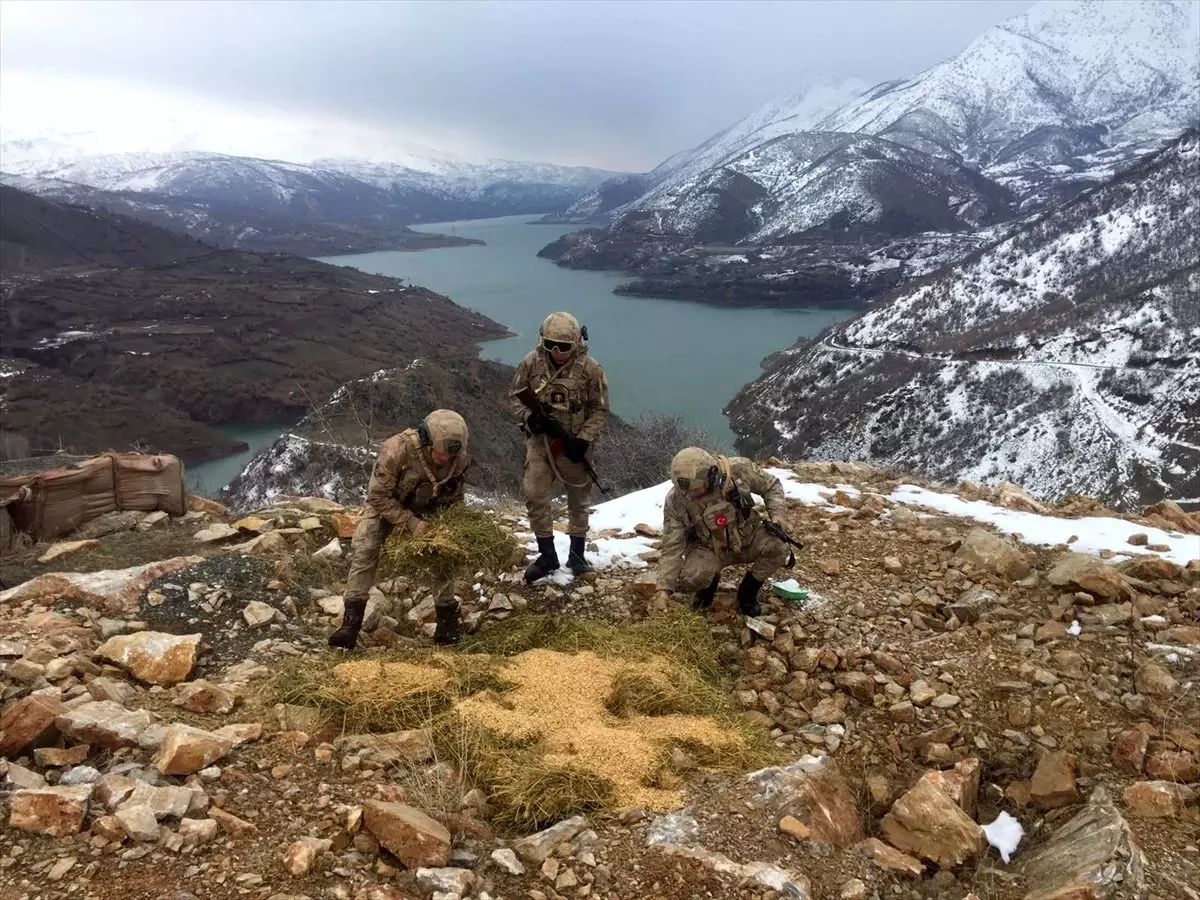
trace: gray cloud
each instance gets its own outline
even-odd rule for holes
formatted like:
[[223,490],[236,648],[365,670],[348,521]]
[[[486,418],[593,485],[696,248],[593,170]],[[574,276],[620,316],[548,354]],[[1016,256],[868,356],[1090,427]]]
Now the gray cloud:
[[45,72],[118,78],[243,106],[336,116],[351,121],[409,130],[463,153],[644,169],[723,128],[763,102],[816,76],[857,76],[872,83],[909,74],[957,53],[983,30],[1031,6],[1030,0],[812,0],[806,2],[581,0],[414,2],[273,2],[261,0],[182,2],[63,2],[0,2],[0,72]]

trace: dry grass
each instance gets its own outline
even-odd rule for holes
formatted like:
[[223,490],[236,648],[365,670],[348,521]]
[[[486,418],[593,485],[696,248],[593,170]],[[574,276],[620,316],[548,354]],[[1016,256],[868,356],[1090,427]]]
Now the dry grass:
[[518,547],[515,537],[488,512],[460,503],[429,519],[429,530],[417,537],[396,531],[382,549],[379,578],[385,579],[401,576],[425,577],[435,581],[445,582],[466,572],[484,571],[497,572],[507,569]]
[[319,709],[325,722],[347,733],[390,732],[422,727],[451,708],[456,700],[483,690],[501,692],[510,687],[498,674],[502,662],[477,656],[412,652],[381,655],[369,660],[340,661],[335,658],[319,661],[308,659],[286,660],[277,668],[266,689],[267,702],[295,704]]
[[652,656],[664,657],[695,671],[708,683],[718,684],[721,672],[717,646],[705,620],[692,612],[681,610],[667,617],[640,622],[627,626],[617,626],[552,614],[529,614],[506,620],[466,639],[461,646],[466,651],[505,656],[512,656],[536,649],[549,649],[565,653],[592,652],[602,657],[629,660],[644,660]]
[[286,552],[274,559],[273,576],[283,583],[288,590],[301,591],[311,588],[322,588],[329,589],[345,580],[349,565],[348,555],[333,560],[313,557],[312,552],[327,542],[304,535]]
[[724,712],[730,707],[728,695],[712,684],[704,680],[696,670],[669,663],[656,666],[630,665],[619,669],[613,678],[612,689],[605,703],[606,709],[618,716],[712,715]]

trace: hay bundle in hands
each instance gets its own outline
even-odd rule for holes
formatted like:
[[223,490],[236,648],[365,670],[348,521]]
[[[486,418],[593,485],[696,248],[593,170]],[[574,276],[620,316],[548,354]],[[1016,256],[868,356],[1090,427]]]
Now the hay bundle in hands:
[[495,572],[506,570],[519,546],[515,537],[488,512],[459,503],[429,519],[427,532],[415,537],[405,530],[396,529],[383,547],[381,563],[382,579],[399,576],[420,577],[443,582],[464,574],[481,570]]

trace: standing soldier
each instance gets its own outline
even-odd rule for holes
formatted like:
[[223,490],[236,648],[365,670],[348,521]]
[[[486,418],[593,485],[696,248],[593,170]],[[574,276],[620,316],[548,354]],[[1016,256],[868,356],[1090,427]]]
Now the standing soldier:
[[780,523],[785,506],[785,494],[779,480],[746,458],[715,456],[702,448],[690,447],[678,452],[671,464],[672,487],[665,500],[660,564],[653,601],[654,612],[665,612],[672,591],[695,592],[693,608],[706,610],[713,602],[722,570],[729,565],[747,564],[751,566],[737,589],[738,606],[743,615],[756,616],[762,612],[757,596],[763,584],[790,558],[788,546],[765,530],[762,516],[754,505],[753,494],[763,497],[768,522]]
[[[467,452],[468,430],[464,419],[455,411],[440,409],[430,412],[419,425],[386,439],[378,456],[368,485],[366,510],[355,531],[345,593],[342,626],[327,639],[330,646],[353,650],[362,625],[369,592],[373,584],[382,546],[395,528],[400,528],[417,537],[429,528],[423,517],[459,502],[465,493],[465,473],[472,462]],[[459,638],[459,612],[452,590],[443,592],[437,601],[435,643],[454,644]]]
[[[526,355],[516,369],[511,392],[513,410],[524,419],[526,442],[523,486],[530,524],[537,540],[539,556],[525,571],[525,580],[531,583],[558,570],[559,561],[554,544],[552,515],[550,505],[551,490],[556,477],[565,484],[568,502],[570,547],[567,566],[574,575],[582,575],[591,569],[584,556],[589,520],[588,499],[591,483],[586,461],[605,424],[609,409],[608,389],[602,366],[587,353],[586,334],[572,314],[555,312],[546,317],[539,331],[538,346]],[[542,405],[542,411],[531,412],[516,396],[530,387]],[[563,438],[551,438],[546,432],[557,424],[565,434]]]

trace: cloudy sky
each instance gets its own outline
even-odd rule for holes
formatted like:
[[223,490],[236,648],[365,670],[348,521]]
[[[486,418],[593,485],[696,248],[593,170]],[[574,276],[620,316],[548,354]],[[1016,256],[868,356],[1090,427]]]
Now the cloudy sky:
[[456,0],[449,2],[278,0],[113,0],[0,0],[0,126],[4,139],[87,131],[98,150],[209,149],[305,160],[325,155],[399,156],[410,147],[438,148],[472,160],[494,156],[644,171],[676,151],[693,146],[778,94],[792,91],[813,79],[860,78],[872,83],[916,72],[958,52],[985,29],[1029,8],[1031,0],[670,0],[661,3],[636,0]]

